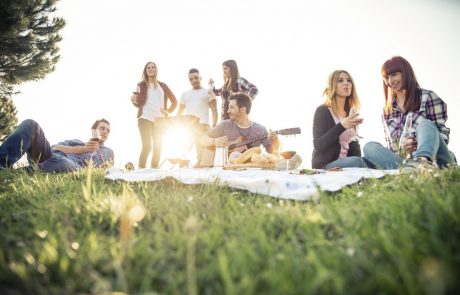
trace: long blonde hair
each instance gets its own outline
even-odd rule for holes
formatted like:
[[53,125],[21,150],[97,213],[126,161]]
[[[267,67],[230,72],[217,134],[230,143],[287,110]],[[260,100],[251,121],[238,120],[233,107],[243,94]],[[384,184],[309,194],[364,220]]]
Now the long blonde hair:
[[141,80],[148,86],[150,82],[149,78],[147,74],[147,68],[149,64],[153,64],[155,67],[155,75],[153,78],[154,88],[157,88],[158,84],[157,75],[158,77],[158,70],[157,66],[154,62],[150,61],[146,63],[143,70]]
[[355,84],[351,75],[347,71],[343,70],[336,70],[329,75],[328,81],[328,85],[322,94],[326,97],[325,101],[325,105],[331,108],[333,113],[338,117],[338,113],[339,109],[338,104],[336,98],[336,87],[340,73],[345,73],[351,80],[352,88],[351,95],[346,98],[345,105],[345,111],[348,115],[350,110],[353,106],[358,111],[360,108],[360,104],[358,96],[356,90]]

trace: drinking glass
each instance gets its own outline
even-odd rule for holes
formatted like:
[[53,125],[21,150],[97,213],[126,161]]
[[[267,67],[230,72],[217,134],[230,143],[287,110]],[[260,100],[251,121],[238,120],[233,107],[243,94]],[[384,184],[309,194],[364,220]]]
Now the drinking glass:
[[279,154],[282,156],[285,160],[286,158],[286,171],[289,170],[289,162],[292,157],[296,154],[296,151],[284,151]]
[[98,129],[91,129],[91,139],[89,140],[97,142],[99,143],[101,141],[101,137]]
[[[355,134],[351,140],[352,141],[356,141],[360,138],[361,138],[358,134],[358,126],[356,126],[354,127],[355,131]],[[356,108],[354,107],[352,107],[349,112],[349,116],[355,115],[357,112]]]
[[224,167],[227,163],[228,165],[228,151],[227,147],[216,147],[213,166],[216,167]]

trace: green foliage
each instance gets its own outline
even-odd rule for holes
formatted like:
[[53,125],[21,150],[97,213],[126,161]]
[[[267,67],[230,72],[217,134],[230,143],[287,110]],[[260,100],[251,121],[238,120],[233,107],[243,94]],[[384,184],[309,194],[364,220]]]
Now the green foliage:
[[[372,179],[344,189],[337,194],[321,193],[315,202],[300,202],[281,200],[211,185],[183,185],[169,178],[159,182],[134,184],[105,181],[103,171],[86,170],[76,174],[29,174],[16,170],[0,170],[0,294],[47,294],[102,293],[114,291],[140,294],[310,294],[456,294],[460,289],[460,197],[460,168],[451,168],[428,174],[390,176],[380,180]],[[129,240],[120,239],[122,211],[135,204],[143,204],[146,213],[144,219],[135,223]]]
[[54,66],[59,58],[57,43],[61,40],[61,36],[57,33],[64,27],[65,23],[63,19],[49,16],[55,11],[56,0],[1,0],[0,6],[0,96],[12,94],[12,86],[30,80],[42,79],[48,73],[54,71]]
[[4,139],[4,138],[10,134],[14,129],[17,125],[18,121],[16,114],[17,114],[16,108],[11,98],[0,96],[0,144]]

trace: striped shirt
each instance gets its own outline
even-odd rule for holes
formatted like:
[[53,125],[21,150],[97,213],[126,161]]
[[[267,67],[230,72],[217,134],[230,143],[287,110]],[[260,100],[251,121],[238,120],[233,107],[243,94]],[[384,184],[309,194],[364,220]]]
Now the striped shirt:
[[[434,92],[430,90],[421,89],[421,102],[419,110],[412,113],[412,126],[414,130],[416,130],[421,119],[425,118],[434,122],[447,145],[449,140],[450,129],[444,124],[447,120],[447,104]],[[399,142],[405,124],[406,118],[409,112],[405,114],[398,106],[395,98],[393,98],[392,104],[393,108],[392,112],[388,114],[384,114],[384,119],[387,125],[390,137],[393,143]],[[394,150],[394,145],[391,149]]]

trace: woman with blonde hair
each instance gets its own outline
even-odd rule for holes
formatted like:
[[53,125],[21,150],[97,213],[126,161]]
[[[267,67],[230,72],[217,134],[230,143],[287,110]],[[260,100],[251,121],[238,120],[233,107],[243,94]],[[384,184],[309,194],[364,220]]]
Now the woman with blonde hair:
[[[244,93],[250,96],[252,101],[258,93],[257,87],[244,78],[240,76],[237,64],[235,60],[225,60],[222,65],[224,78],[224,84],[221,88],[217,89],[213,88],[214,94],[222,97],[221,120],[229,119],[228,109],[229,103],[229,96],[236,93]],[[213,85],[214,81],[210,78],[209,84]]]
[[[145,168],[148,155],[152,152],[151,168],[157,168],[160,160],[161,152],[161,132],[155,123],[155,119],[167,116],[174,111],[177,105],[177,100],[173,93],[165,83],[158,81],[157,77],[158,73],[157,67],[154,62],[148,61],[144,67],[142,74],[142,81],[137,84],[137,89],[131,97],[131,101],[138,109],[138,127],[140,132],[142,144],[142,148],[139,159],[139,168]],[[169,99],[171,106],[167,107]]]
[[356,139],[356,127],[361,124],[363,120],[359,116],[360,103],[357,94],[352,77],[347,71],[341,70],[336,70],[330,74],[328,81],[328,85],[323,93],[326,98],[325,103],[318,107],[315,112],[313,126],[313,144],[314,148],[313,152],[312,163],[312,168],[328,169],[336,167],[367,167],[361,156],[361,152],[359,143]]

